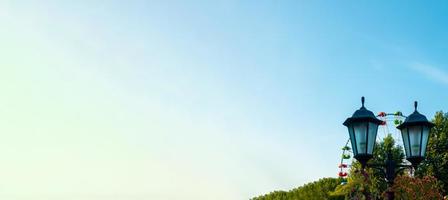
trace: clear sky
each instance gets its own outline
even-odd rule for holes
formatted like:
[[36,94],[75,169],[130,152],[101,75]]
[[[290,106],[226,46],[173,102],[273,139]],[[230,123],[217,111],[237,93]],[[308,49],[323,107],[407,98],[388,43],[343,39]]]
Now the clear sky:
[[439,110],[448,111],[448,5],[442,2],[380,1],[371,2],[344,1],[336,3],[309,1],[78,1],[11,1],[0,2],[0,189],[0,198],[11,200],[173,200],[181,199],[214,200],[245,199],[274,190],[287,190],[322,177],[336,177],[341,148],[349,135],[341,123],[360,107],[360,96],[366,96],[366,105],[370,110],[392,112],[400,110],[406,115],[413,110],[413,100],[419,100],[419,110],[430,118]]

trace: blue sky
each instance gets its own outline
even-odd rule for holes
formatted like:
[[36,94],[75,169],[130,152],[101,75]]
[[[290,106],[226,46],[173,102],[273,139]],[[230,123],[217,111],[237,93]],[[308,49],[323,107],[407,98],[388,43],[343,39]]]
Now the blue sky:
[[399,110],[406,114],[413,110],[413,101],[418,99],[420,111],[430,117],[438,110],[447,111],[448,67],[447,53],[448,31],[446,27],[448,4],[441,2],[366,2],[346,1],[337,3],[284,1],[65,1],[1,1],[0,6],[0,90],[3,94],[0,100],[0,161],[0,197],[13,200],[68,199],[115,200],[166,199],[245,199],[274,190],[287,190],[322,177],[336,177],[340,151],[348,136],[341,123],[360,107],[360,96],[366,96],[366,106],[374,112]]

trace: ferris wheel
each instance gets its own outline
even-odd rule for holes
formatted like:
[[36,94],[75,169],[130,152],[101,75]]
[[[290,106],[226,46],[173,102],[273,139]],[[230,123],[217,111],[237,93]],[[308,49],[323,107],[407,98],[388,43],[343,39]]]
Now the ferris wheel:
[[397,138],[397,143],[401,143],[401,133],[396,127],[401,124],[405,120],[406,116],[403,115],[402,112],[398,111],[394,113],[390,113],[382,112],[378,113],[377,118],[378,118],[383,121],[378,128],[377,141],[381,141],[387,136],[390,134],[395,138]]
[[[382,121],[378,128],[377,136],[376,138],[377,142],[381,141],[390,134],[395,138],[401,138],[400,131],[395,127],[401,124],[405,120],[406,116],[405,116],[399,111],[393,113],[379,112],[376,117]],[[351,139],[348,139],[345,144],[341,149],[342,150],[341,159],[339,165],[338,164],[339,171],[338,175],[342,180],[341,184],[347,184],[348,169],[350,168],[352,161],[352,151],[349,145]],[[398,139],[397,143],[401,143],[400,139]]]

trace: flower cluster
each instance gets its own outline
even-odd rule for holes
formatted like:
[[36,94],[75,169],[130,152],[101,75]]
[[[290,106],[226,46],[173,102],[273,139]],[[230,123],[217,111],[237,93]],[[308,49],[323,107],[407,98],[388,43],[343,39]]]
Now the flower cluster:
[[426,176],[422,178],[415,178],[403,175],[404,176],[398,176],[395,180],[395,182],[392,188],[395,192],[396,199],[411,200],[439,200],[444,198],[441,191],[442,190],[440,185],[436,178],[432,176]]

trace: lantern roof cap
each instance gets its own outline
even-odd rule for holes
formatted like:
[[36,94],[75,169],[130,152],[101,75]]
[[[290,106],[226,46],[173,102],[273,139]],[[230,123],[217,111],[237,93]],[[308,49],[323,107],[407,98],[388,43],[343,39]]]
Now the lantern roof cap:
[[380,124],[382,121],[376,118],[373,112],[369,110],[364,107],[365,99],[364,97],[361,98],[362,106],[360,109],[356,110],[352,116],[353,117],[348,118],[344,121],[343,125],[347,126],[353,122],[361,122],[365,121],[372,122],[378,124]]
[[425,115],[421,114],[417,111],[418,102],[416,100],[414,103],[414,107],[415,109],[413,113],[407,117],[403,123],[396,127],[401,130],[402,129],[405,127],[413,125],[425,125],[430,127],[428,128],[432,128],[434,125],[432,122],[428,121]]

